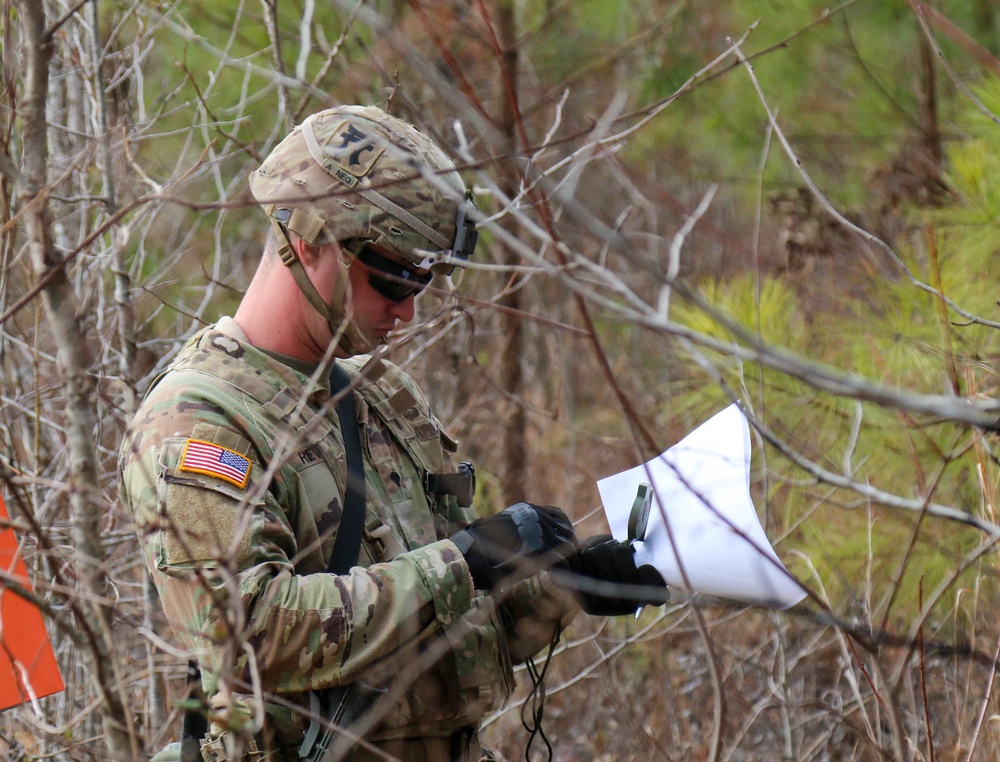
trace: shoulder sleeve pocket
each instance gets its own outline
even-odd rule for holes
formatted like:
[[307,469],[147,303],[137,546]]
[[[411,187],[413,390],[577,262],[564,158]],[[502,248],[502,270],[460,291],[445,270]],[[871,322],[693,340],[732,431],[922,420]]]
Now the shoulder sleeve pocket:
[[[159,551],[156,565],[163,571],[216,567],[224,559],[245,559],[250,555],[254,539],[263,523],[262,496],[255,497],[262,473],[260,466],[244,455],[242,463],[226,453],[239,453],[231,448],[218,448],[220,452],[209,449],[198,456],[199,460],[195,461],[190,454],[190,443],[195,440],[179,438],[165,441],[160,455],[158,493],[159,520],[157,528]],[[237,486],[244,462],[246,471],[245,486]],[[228,459],[231,465],[227,468],[223,462]],[[221,458],[220,465],[215,464],[215,458]]]

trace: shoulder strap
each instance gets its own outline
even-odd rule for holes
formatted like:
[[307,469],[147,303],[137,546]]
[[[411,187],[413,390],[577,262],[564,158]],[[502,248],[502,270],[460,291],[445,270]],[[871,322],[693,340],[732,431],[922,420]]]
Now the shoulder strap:
[[[344,368],[334,361],[329,378],[332,395],[342,395],[336,405],[344,444],[348,475],[341,521],[328,567],[331,574],[346,574],[358,561],[365,520],[365,475],[359,428],[352,384]],[[351,684],[311,692],[310,699],[313,716],[298,751],[300,759],[313,762],[324,759],[333,734],[333,729],[341,720],[347,697],[353,693]]]
[[335,395],[342,395],[337,403],[337,411],[344,443],[347,468],[347,484],[341,521],[328,567],[329,572],[335,574],[346,574],[358,561],[365,520],[365,478],[359,426],[351,382],[345,370],[334,361],[330,376],[331,393]]

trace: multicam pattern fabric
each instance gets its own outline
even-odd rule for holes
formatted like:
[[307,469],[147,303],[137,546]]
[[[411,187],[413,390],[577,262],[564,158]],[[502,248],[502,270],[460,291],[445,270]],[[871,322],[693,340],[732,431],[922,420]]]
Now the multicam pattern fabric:
[[[250,177],[250,191],[272,218],[280,207],[292,212],[286,227],[309,244],[360,239],[372,241],[414,262],[424,258],[414,252],[448,249],[456,234],[456,211],[467,191],[452,162],[435,143],[411,125],[375,107],[343,106],[316,113],[290,132]],[[358,192],[372,188],[395,208],[383,208]]]
[[[366,369],[366,381],[358,377],[364,357],[343,363],[359,387],[358,413],[364,451],[367,489],[366,527],[359,566],[343,577],[325,573],[341,516],[346,474],[342,437],[325,380],[314,381],[249,345],[234,321],[226,318],[194,337],[147,395],[125,438],[120,457],[121,495],[133,512],[148,567],[159,591],[164,611],[180,642],[200,656],[205,690],[220,711],[234,694],[252,694],[251,685],[281,700],[268,703],[268,729],[279,746],[289,749],[301,742],[308,691],[363,682],[366,691],[384,695],[384,714],[369,739],[437,735],[475,724],[512,690],[511,647],[519,660],[543,647],[566,608],[537,578],[519,585],[503,618],[492,598],[475,593],[464,558],[448,537],[476,516],[447,496],[429,496],[421,489],[423,471],[454,472],[453,447],[411,379],[389,363]],[[185,445],[190,439],[214,444],[250,461],[247,485],[180,468]]]

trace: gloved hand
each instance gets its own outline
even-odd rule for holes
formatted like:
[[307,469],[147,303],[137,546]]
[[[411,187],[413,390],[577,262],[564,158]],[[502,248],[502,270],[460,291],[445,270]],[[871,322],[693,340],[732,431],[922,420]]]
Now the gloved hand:
[[629,544],[616,540],[610,535],[597,535],[585,541],[576,555],[569,563],[570,574],[561,576],[577,591],[581,607],[588,615],[613,616],[632,614],[645,605],[662,605],[670,599],[670,592],[659,572],[652,566],[647,564],[637,567],[634,558],[634,550]]
[[449,538],[459,547],[465,558],[477,589],[492,590],[502,580],[506,579],[512,582],[529,577],[538,571],[566,561],[575,551],[575,536],[571,521],[559,508],[518,503],[493,516],[478,519]]

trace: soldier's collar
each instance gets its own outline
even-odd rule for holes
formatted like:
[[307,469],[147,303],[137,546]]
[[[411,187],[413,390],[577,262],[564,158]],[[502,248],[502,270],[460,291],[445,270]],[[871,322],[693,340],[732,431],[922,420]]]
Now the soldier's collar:
[[310,378],[315,372],[318,367],[318,363],[311,363],[276,352],[271,350],[255,347],[259,351],[272,359],[289,367],[295,371]]

